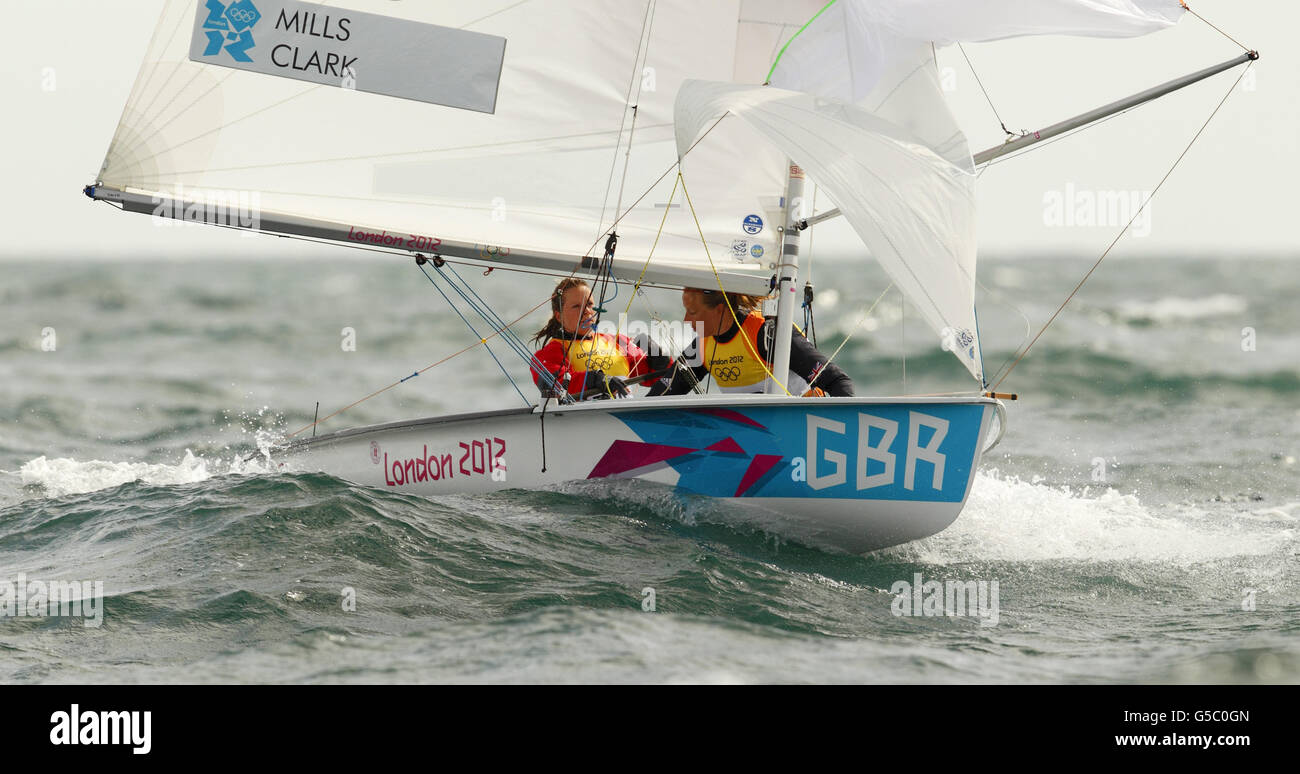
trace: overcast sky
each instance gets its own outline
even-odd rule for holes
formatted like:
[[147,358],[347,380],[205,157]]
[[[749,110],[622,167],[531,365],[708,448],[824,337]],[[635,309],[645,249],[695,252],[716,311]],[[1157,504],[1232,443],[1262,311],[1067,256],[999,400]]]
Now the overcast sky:
[[[138,255],[179,257],[260,250],[270,255],[344,255],[346,250],[263,237],[250,240],[219,229],[161,229],[146,219],[85,200],[80,188],[95,178],[148,43],[163,0],[7,0],[7,29],[24,31],[10,36],[0,84],[6,103],[3,206],[6,235],[0,257],[63,257],[77,259]],[[1300,54],[1292,39],[1300,23],[1300,5],[1284,0],[1194,0],[1191,7],[1262,55],[1252,74],[1233,94],[1119,251],[1119,255],[1221,254],[1299,254],[1295,188],[1300,166]],[[1102,193],[1137,197],[1153,189],[1240,72],[1235,69],[1078,135],[988,169],[980,180],[980,255],[1099,254],[1119,230],[1114,223],[1077,223],[1088,198]],[[1034,129],[1241,53],[1239,48],[1189,14],[1173,28],[1139,40],[1023,39],[965,47],[1002,117],[1011,129]],[[1001,142],[1001,131],[961,54],[954,48],[939,53],[950,102],[976,150]],[[855,244],[843,225],[819,227],[818,250]]]

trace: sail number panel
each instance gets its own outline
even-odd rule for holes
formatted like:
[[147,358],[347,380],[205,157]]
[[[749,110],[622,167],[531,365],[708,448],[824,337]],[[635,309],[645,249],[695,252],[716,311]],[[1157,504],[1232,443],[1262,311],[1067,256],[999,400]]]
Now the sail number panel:
[[196,19],[190,49],[191,61],[480,112],[493,113],[504,60],[506,38],[380,15],[291,0],[196,0]]

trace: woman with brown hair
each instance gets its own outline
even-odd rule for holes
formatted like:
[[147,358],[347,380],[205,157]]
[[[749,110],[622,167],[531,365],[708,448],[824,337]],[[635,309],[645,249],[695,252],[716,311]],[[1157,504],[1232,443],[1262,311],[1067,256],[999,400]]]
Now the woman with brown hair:
[[[625,397],[630,394],[624,380],[672,367],[672,360],[665,356],[649,356],[625,335],[613,336],[595,331],[597,317],[589,286],[584,280],[570,277],[559,282],[551,296],[551,317],[532,339],[543,346],[534,354],[537,362],[532,365],[533,378],[544,396],[553,397],[560,393],[567,377],[567,391],[576,397],[594,389],[598,392],[594,397]],[[538,369],[538,362],[550,377],[546,379]],[[660,380],[656,378],[646,382],[652,385]]]
[[[686,371],[681,369],[668,384],[661,383],[651,390],[650,395],[675,395],[687,392],[710,376],[722,392],[757,393],[766,391],[773,359],[770,352],[774,337],[774,320],[766,320],[760,311],[761,299],[753,296],[687,287],[683,292],[684,320],[699,327],[703,336],[696,339],[696,351],[702,364]],[[855,393],[849,376],[820,353],[796,327],[791,339],[790,369],[786,377],[786,388],[791,395],[849,397]]]

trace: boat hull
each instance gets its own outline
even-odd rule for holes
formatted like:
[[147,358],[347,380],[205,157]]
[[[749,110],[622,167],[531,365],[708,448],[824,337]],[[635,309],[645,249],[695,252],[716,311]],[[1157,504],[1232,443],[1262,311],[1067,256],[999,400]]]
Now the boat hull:
[[817,400],[760,396],[689,397],[589,402],[577,405],[531,408],[423,419],[347,430],[293,443],[272,457],[293,470],[319,470],[374,488],[428,495],[543,489],[588,493],[611,490],[610,480],[634,479],[637,487],[668,490],[693,517],[748,524],[790,540],[857,554],[933,535],[954,522],[967,498],[998,403],[986,398],[915,399],[835,398]]

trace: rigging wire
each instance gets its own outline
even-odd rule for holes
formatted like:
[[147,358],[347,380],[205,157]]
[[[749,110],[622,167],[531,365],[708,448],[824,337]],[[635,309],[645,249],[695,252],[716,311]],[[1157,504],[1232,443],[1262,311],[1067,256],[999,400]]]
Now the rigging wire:
[[[635,283],[623,313],[625,317],[630,311],[631,307],[637,296],[643,297],[653,319],[662,325],[664,321],[642,290],[643,281],[666,224],[666,220],[675,199],[680,180],[675,178],[673,187],[667,202],[654,240],[649,251],[641,273]],[[679,372],[684,373],[693,391],[698,393],[700,384],[691,368],[680,367]],[[682,351],[684,351],[688,343],[682,342]],[[679,343],[674,341],[670,343],[675,347]]]
[[[400,385],[406,381],[448,361],[485,343],[499,334],[495,332],[482,341],[478,341],[452,353],[435,362],[415,371],[412,374],[375,391],[314,422],[288,434],[286,438],[291,438],[324,422],[366,401]],[[517,324],[549,302],[547,298],[511,322],[510,326]]]
[[[656,188],[663,180],[680,167],[680,160],[670,165],[660,176],[643,191],[641,195],[620,214],[615,219],[610,227],[611,231]],[[683,158],[698,146],[730,113],[724,113],[697,139],[692,144],[681,156]],[[598,236],[587,250],[588,255],[599,244],[601,236]],[[573,276],[581,264],[579,261],[569,276]]]
[[[631,106],[632,112],[632,119],[624,161],[624,167],[615,212],[620,211],[626,184],[637,120],[639,113],[639,105],[642,90],[645,84],[644,69],[642,69],[642,79],[636,82],[636,71],[634,68],[633,79],[637,84],[637,92],[635,100]],[[643,21],[644,47],[641,53],[641,68],[648,60],[648,55],[652,37],[654,18],[654,9],[657,5],[657,0],[652,0],[647,9],[648,23]]]
[[[633,58],[632,69],[621,117],[615,146],[607,179],[607,186],[602,201],[602,209],[598,225],[597,243],[606,232],[603,228],[603,224],[620,148],[622,144],[623,132],[629,108],[633,108],[633,128],[635,127],[636,113],[632,94],[633,88],[637,81],[637,72],[642,59],[642,51],[648,51],[649,41],[646,35],[647,27],[650,23],[655,0],[648,0],[638,40],[638,48]],[[632,137],[629,136],[627,153],[630,158]],[[620,186],[619,205],[615,210],[617,214],[621,205],[622,190]],[[623,181],[626,181],[627,166],[625,161]],[[637,91],[637,102],[639,103],[640,91],[638,86]]]
[[[640,196],[625,210],[617,216],[611,225],[609,230],[613,231],[623,219],[634,209],[670,174],[676,169],[678,170],[678,177],[685,192],[684,182],[681,178],[680,168],[680,161],[670,166],[652,183],[644,189]],[[681,156],[683,157],[692,151],[725,119],[728,114],[723,114],[705,131],[693,142]],[[566,277],[571,278],[575,276],[583,262],[579,261],[574,264],[573,268]],[[599,244],[600,238],[599,235],[584,254],[589,254]],[[714,267],[715,278],[718,278],[716,267]],[[698,217],[696,220],[697,229],[699,226]],[[608,273],[612,278],[612,270]],[[707,256],[707,242],[705,245]],[[667,212],[667,207],[665,213],[665,219]],[[721,286],[721,281],[719,277],[719,283]],[[644,269],[642,276],[644,278]]]
[[[521,338],[510,329],[506,325],[503,319],[493,311],[487,301],[480,296],[467,281],[456,272],[454,266],[442,259],[452,274],[467,293],[472,295],[477,302],[474,307],[476,311],[494,327],[502,332],[506,339],[516,351],[524,351],[526,360],[531,365],[536,359],[529,353]],[[442,267],[435,260],[435,267],[442,274]]]
[[[640,296],[646,304],[654,321],[663,324],[662,316],[655,310],[642,290],[642,283],[665,227],[667,217],[672,207],[680,181],[674,178],[674,184],[667,202],[654,240],[649,251],[641,273],[633,286],[626,306],[623,312],[623,317],[627,316],[636,298]],[[692,390],[698,392],[699,383],[691,369],[687,368],[679,369],[688,375]],[[651,347],[658,344],[651,339]],[[616,334],[621,334],[621,329],[617,329]],[[682,343],[682,349],[685,349],[686,343]],[[674,341],[670,343],[675,346],[678,342]]]
[[830,365],[847,343],[857,332],[869,317],[876,307],[885,296],[895,285],[891,282],[877,297],[873,303],[867,308],[854,326],[849,331],[845,336],[843,340],[831,355],[827,358],[827,362],[809,384],[810,388],[813,386],[822,373],[825,373],[825,366]]
[[449,297],[427,272],[422,264],[417,261],[417,266],[448,304],[485,348],[515,390],[526,405],[531,405],[498,357],[487,344],[487,339],[482,336]]
[[[554,386],[554,380],[531,350],[506,324],[504,320],[491,309],[491,307],[453,267],[447,266],[452,276],[449,277],[443,268],[447,263],[444,259],[435,258],[432,262],[437,272],[477,314],[500,334],[507,345],[529,368],[538,374],[539,378],[547,381],[549,386]],[[527,405],[531,404],[507,372],[508,377]],[[419,255],[416,262],[418,268],[424,271]],[[473,326],[469,326],[475,337],[479,335]],[[491,348],[487,347],[491,355]]]
[[[1000,124],[1003,131],[1008,137],[1014,137],[1018,135],[1007,129],[1006,123],[1001,117],[994,104],[987,90],[984,86],[962,44],[958,41],[957,46],[982,92],[985,97],[988,104]],[[1019,136],[1024,136],[1028,133],[1022,130]]]
[[993,386],[992,390],[996,391],[1052,323],[1059,315],[1099,266],[1137,218],[1145,209],[1197,141],[1254,63],[1250,62],[1229,88],[1222,98],[1159,182],[1089,270],[1025,348],[1021,350],[1012,364]]
[[[1019,308],[1014,305],[1003,295],[990,289],[977,279],[977,285],[996,300],[1004,304],[1021,316],[1025,326],[1025,333],[1021,340],[1013,351],[996,370],[993,379],[997,379],[1007,365],[1032,334],[1032,325],[1027,315]],[[983,342],[981,338],[981,347]]]
[[666,224],[666,220],[672,206],[678,187],[679,180],[675,179],[668,201],[664,208],[664,213],[654,240],[649,251],[641,273],[633,286],[633,292],[630,296],[624,314],[629,312],[636,295],[640,294],[640,289]]
[[1211,23],[1199,14],[1190,8],[1184,0],[1179,0],[1180,5],[1188,12],[1206,24],[1232,42],[1248,52],[1252,51],[1248,47],[1244,45],[1218,27]]

